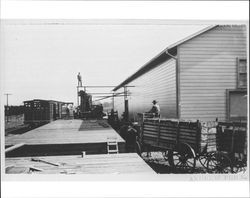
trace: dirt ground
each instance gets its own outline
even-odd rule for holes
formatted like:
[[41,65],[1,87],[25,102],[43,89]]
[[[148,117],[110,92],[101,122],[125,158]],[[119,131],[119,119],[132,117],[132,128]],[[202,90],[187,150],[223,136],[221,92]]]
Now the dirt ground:
[[[169,163],[164,153],[160,152],[150,152],[149,155],[145,152],[143,154],[142,152],[142,157],[144,160],[156,173],[161,174],[167,174],[171,173],[178,174],[188,174],[192,173],[199,174],[214,174],[211,172],[209,173],[207,169],[204,167],[202,165],[199,160],[196,160],[196,165],[194,170],[180,170],[172,168]],[[238,174],[246,172],[247,168],[246,166],[242,166],[241,168],[236,168],[234,165],[232,171],[235,171],[234,174]]]
[[[182,170],[175,170],[172,168],[171,167],[165,155],[161,152],[150,152],[149,155],[145,152],[143,154],[142,152],[142,157],[147,164],[157,173],[159,174],[170,173],[178,173],[182,174],[189,173],[191,172],[186,172]],[[196,167],[194,171],[196,173],[206,173],[206,169],[202,166],[198,160],[196,162]]]

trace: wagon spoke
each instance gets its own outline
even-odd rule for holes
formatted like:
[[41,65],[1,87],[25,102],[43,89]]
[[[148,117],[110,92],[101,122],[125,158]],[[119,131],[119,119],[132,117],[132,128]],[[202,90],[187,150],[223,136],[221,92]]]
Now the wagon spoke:
[[176,152],[177,153],[173,153],[173,157],[176,157],[174,156],[179,157],[182,156],[180,154]]
[[194,166],[194,163],[191,162],[187,160],[187,164],[192,165],[190,166]]
[[211,155],[208,154],[204,156],[200,156],[199,159],[200,164],[205,168],[208,168],[206,167],[208,160],[209,156]]
[[191,170],[193,171],[195,167],[195,161],[196,161],[194,152],[192,148],[189,145],[185,144],[180,144],[178,148],[174,151],[170,152],[169,159],[169,164],[173,167],[174,167],[179,170],[177,171],[182,171],[186,172]]
[[184,167],[185,163],[181,163],[180,169],[181,168],[182,170],[185,166]]
[[187,163],[183,163],[183,168],[186,169],[188,168]]
[[228,156],[222,153],[218,152],[219,153],[215,153],[208,159],[207,166],[208,171],[212,172],[221,173],[228,173],[232,172],[232,169],[231,162]]
[[181,163],[177,158],[175,161],[174,159],[174,164],[176,165]]

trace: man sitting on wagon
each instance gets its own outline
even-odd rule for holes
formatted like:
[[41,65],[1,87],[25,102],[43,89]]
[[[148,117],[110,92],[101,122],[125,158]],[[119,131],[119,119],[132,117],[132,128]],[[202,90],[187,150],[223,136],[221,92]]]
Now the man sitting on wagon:
[[150,111],[146,113],[152,113],[156,116],[154,117],[160,117],[160,106],[158,105],[156,100],[153,100],[152,104],[153,102],[153,105]]

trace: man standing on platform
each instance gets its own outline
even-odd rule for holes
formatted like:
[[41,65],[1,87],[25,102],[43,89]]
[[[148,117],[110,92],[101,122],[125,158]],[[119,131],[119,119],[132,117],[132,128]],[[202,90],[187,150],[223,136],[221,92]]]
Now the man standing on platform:
[[78,86],[82,86],[82,78],[80,72],[79,72],[77,76],[78,82]]

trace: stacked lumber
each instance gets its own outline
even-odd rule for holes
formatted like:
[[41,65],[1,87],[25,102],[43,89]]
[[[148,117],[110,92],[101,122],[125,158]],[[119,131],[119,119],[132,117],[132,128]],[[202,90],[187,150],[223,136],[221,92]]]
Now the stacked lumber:
[[35,158],[25,157],[18,157],[6,158],[5,169],[6,174],[18,174],[22,173],[37,174],[151,174],[155,174],[152,168],[148,165],[135,153],[120,153],[116,154],[107,155],[109,154],[90,155],[86,155],[83,157],[79,155],[61,156],[40,156]]

